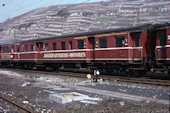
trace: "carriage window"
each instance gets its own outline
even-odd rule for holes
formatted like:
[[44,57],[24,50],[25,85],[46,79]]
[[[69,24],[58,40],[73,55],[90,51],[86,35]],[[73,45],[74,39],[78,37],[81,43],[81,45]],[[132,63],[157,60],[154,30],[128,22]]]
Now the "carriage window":
[[83,49],[84,47],[83,48],[84,44],[84,41],[82,40],[77,40],[78,45],[77,46],[78,49]]
[[72,50],[72,41],[69,41],[69,49]]
[[21,47],[21,51],[22,53],[24,49],[24,45],[22,45]]
[[9,51],[9,47],[7,47],[7,54]]
[[116,47],[124,47],[124,36],[119,36],[115,37],[116,39]]
[[159,34],[160,40],[160,46],[165,46],[166,44],[166,32],[162,32]]
[[33,50],[34,52],[34,45],[32,45],[30,47],[32,52]]
[[48,43],[45,43],[45,51],[48,51],[49,47],[48,49]]
[[18,52],[20,52],[20,47],[17,48]]
[[99,47],[102,48],[107,48],[107,39],[105,38],[99,38]]
[[139,38],[140,40],[140,35],[136,35],[135,38],[135,47],[139,47],[140,46],[140,42]]
[[2,48],[2,52],[5,53],[5,48]]
[[56,42],[54,42],[53,45],[53,50],[56,50]]
[[11,47],[11,51],[13,54],[14,50],[13,47]]
[[28,50],[28,48],[26,44],[25,46],[25,52],[29,51]]
[[65,42],[61,42],[61,50],[65,50]]

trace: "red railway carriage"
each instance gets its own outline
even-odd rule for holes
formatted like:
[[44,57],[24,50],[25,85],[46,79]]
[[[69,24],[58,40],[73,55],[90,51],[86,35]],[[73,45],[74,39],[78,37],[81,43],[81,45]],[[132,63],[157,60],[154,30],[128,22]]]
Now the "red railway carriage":
[[[138,68],[142,65],[143,57],[147,57],[146,47],[145,47],[147,39],[147,34],[142,27],[146,28],[143,26],[139,26],[141,27],[136,27],[128,29],[111,30],[101,31],[97,32],[80,34],[75,35],[71,35],[55,38],[57,37],[44,39],[42,42],[38,42],[41,48],[38,48],[43,51],[40,51],[38,60],[45,63],[48,65],[58,64],[55,66],[74,67],[76,66],[81,67],[86,67],[90,65],[91,67],[96,68],[107,70],[111,70],[114,68],[120,69],[121,68],[127,69],[129,65],[135,63],[138,67]],[[126,67],[120,64],[126,64]],[[115,64],[114,66],[111,64]]]
[[151,58],[153,63],[152,65],[154,65],[151,67],[155,67],[152,69],[154,70],[154,68],[156,68],[159,70],[170,70],[170,42],[170,25],[168,22],[167,24],[155,25],[153,27],[152,31],[150,32],[151,36],[151,52],[152,50],[151,54]]
[[166,33],[166,38],[167,36],[166,40],[167,38],[166,45],[166,58],[167,64],[170,64],[170,28],[167,28]]
[[155,48],[156,54],[155,52],[156,56],[156,60],[159,62],[162,61],[166,61],[168,64],[170,61],[170,27],[164,26],[159,26],[161,27],[157,27],[155,28],[156,42],[156,50]]
[[133,27],[129,28],[117,29],[112,29],[93,32],[89,32],[78,34],[65,35],[56,37],[51,37],[43,39],[33,40],[21,42],[16,44],[6,45],[1,45],[1,65],[10,62],[11,66],[19,65],[26,68],[39,67],[43,68],[46,67],[58,68],[59,67],[71,68],[72,67],[97,68],[104,71],[116,73],[120,71],[134,71],[136,70],[145,72],[151,70],[154,65],[155,70],[157,68],[164,67],[168,68],[168,63],[170,59],[168,51],[169,51],[169,47],[170,43],[169,38],[170,28],[166,25],[143,25],[141,26]]
[[[147,30],[146,28],[147,24],[143,26],[134,27],[126,29],[115,29],[84,33],[78,34],[68,35],[56,37],[47,38],[42,40],[34,40],[22,42],[18,44],[10,45],[2,45],[1,50],[7,49],[6,51],[0,54],[3,55],[14,56],[7,59],[9,61],[19,65],[23,65],[25,67],[30,67],[31,65],[42,66],[47,66],[58,67],[62,66],[67,67],[85,67],[90,66],[102,69],[108,69],[112,70],[114,68],[120,69],[123,65],[124,70],[125,69],[134,67],[131,64],[135,63],[139,68],[142,64],[143,58],[147,56],[147,50],[146,46],[147,40]],[[13,47],[13,52],[8,50],[8,49]],[[3,61],[2,57],[1,58]]]

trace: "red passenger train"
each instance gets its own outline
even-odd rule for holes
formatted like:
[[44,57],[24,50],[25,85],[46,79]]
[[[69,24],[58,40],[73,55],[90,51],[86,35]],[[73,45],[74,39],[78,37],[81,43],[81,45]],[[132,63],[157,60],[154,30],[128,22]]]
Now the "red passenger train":
[[77,34],[66,35],[53,37],[49,37],[44,39],[39,39],[20,42],[12,44],[8,44],[0,45],[0,66],[13,66],[11,67],[19,66],[27,68],[31,68],[35,67],[40,68],[52,67],[53,69],[62,67],[67,68],[85,68],[98,69],[104,72],[108,72],[114,74],[118,73],[121,71],[128,72],[132,72],[136,71],[145,73],[151,71],[166,71],[170,72],[170,23],[161,24],[153,25],[150,24],[133,27],[120,29],[111,29],[93,32],[89,32]]

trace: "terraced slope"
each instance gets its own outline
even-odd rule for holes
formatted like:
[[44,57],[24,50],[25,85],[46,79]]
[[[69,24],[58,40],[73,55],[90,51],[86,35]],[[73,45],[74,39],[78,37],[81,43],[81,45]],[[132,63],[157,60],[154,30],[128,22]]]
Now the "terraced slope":
[[1,43],[17,41],[22,40],[27,40],[39,38],[44,38],[50,36],[57,36],[67,34],[78,33],[82,32],[100,30],[105,29],[125,27],[134,26],[141,24],[150,23],[161,23],[170,21],[170,0],[112,0],[108,2],[103,2],[84,4],[70,5],[66,5],[54,6],[46,7],[31,11],[27,13],[11,19],[3,23],[0,23],[0,41]]

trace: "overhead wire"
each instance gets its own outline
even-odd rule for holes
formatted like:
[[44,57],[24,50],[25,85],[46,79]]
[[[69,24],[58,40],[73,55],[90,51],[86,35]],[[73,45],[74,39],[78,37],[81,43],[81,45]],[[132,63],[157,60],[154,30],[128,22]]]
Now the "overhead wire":
[[2,2],[1,6],[0,7],[5,7],[6,5],[7,4],[13,0],[9,0],[8,2]]
[[[13,14],[11,15],[16,15],[14,17],[18,15],[21,15],[31,10],[28,9],[33,6],[35,5],[33,4],[42,3],[39,1],[43,1],[41,0],[37,1],[32,3],[25,6],[21,5],[20,4],[15,2],[16,1],[9,0],[12,1],[12,5],[13,4],[18,7],[20,7],[18,9],[14,10],[12,10],[12,12]],[[8,14],[8,17],[10,17],[10,13],[6,13]],[[34,10],[34,8],[31,9]],[[7,19],[6,17],[5,21]],[[9,2],[8,1],[8,3],[9,3]],[[14,14],[14,13],[15,13],[16,14]],[[5,15],[6,15],[6,14],[5,13]]]
[[[36,4],[37,5],[38,3],[42,3],[42,0],[38,0],[39,1],[34,2],[25,6],[21,5],[19,3],[16,3],[15,1],[12,0],[9,0],[8,2],[4,3],[6,7],[6,5],[8,5],[11,2],[16,5],[16,6],[19,7],[19,9],[15,10],[12,11],[13,13],[16,13],[15,15],[18,15],[17,13],[20,13],[20,14],[26,13],[28,9],[28,8],[33,7]],[[70,8],[81,4],[86,3],[92,0],[81,1],[83,2],[77,3],[77,4],[74,4],[69,7],[68,7],[68,10]],[[42,5],[43,6],[46,2],[49,2],[49,0],[45,2],[44,2],[44,4]],[[34,8],[31,9],[34,10]],[[8,15],[11,13],[8,13]],[[77,1],[77,0],[74,1]],[[3,7],[1,6],[1,7]],[[50,0],[51,1],[51,0]],[[13,15],[14,15],[14,14]]]
[[[18,11],[19,11],[27,9],[30,7],[31,7],[36,4],[38,3],[42,3],[41,2],[39,2],[43,0],[38,0],[40,1],[37,1],[33,3],[29,4],[25,6],[23,6],[13,1],[14,4],[22,8],[22,9],[16,10],[13,12]],[[85,3],[90,1],[92,0],[88,0],[81,2],[74,5],[72,6],[74,6]],[[46,1],[49,2],[49,1],[50,0]],[[11,1],[13,0],[8,0]],[[78,0],[74,0],[76,1]],[[46,3],[46,2],[45,1],[45,3]]]
[[[18,6],[21,6],[22,8],[18,10],[16,10],[16,12],[28,9],[29,8],[35,6],[33,5],[37,5],[37,3],[41,3],[42,2],[39,2],[43,0],[39,0],[35,2],[27,5],[26,6],[22,6],[18,4]],[[15,2],[15,4],[16,4],[16,3]],[[32,10],[33,10],[33,9],[32,8]]]

